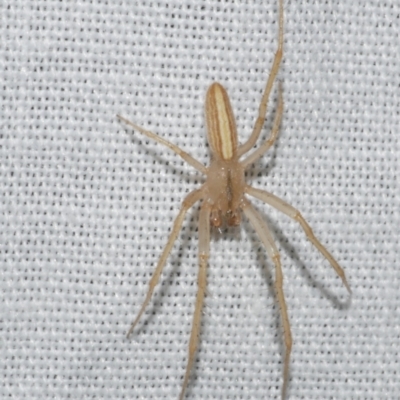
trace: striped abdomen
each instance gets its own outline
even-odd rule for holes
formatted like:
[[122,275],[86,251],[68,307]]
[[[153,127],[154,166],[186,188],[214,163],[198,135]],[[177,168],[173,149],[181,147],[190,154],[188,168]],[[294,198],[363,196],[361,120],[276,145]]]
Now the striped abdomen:
[[207,128],[208,140],[214,156],[222,160],[231,160],[236,156],[237,148],[237,136],[236,125],[229,98],[225,89],[218,83],[213,83],[208,89],[206,97],[206,104],[205,108]]

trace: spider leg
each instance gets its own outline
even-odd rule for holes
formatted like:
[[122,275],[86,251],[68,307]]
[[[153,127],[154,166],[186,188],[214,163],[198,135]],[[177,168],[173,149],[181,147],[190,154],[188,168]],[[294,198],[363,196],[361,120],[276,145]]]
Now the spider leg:
[[341,279],[348,292],[351,293],[351,290],[347,281],[344,270],[342,269],[334,258],[315,236],[311,228],[302,216],[299,211],[278,197],[268,192],[248,186],[245,187],[245,192],[252,196],[253,196],[277,209],[279,211],[287,215],[298,222],[303,229],[307,237],[311,242],[329,262]]
[[263,126],[267,110],[267,107],[270,94],[274,81],[278,72],[283,53],[283,0],[279,0],[279,22],[278,45],[277,51],[276,51],[273,63],[260,104],[258,116],[251,135],[247,141],[243,145],[239,146],[238,151],[238,156],[241,156],[252,148],[255,144],[259,136]]
[[207,169],[204,165],[187,153],[177,146],[156,134],[143,128],[139,126],[119,115],[116,116],[125,123],[138,131],[151,139],[168,147],[182,158],[189,164],[202,173],[205,174],[207,173]]
[[198,288],[193,318],[192,327],[189,343],[188,358],[186,369],[179,400],[183,400],[188,383],[191,371],[195,358],[199,338],[201,314],[205,295],[206,285],[206,275],[209,255],[210,233],[210,218],[211,206],[209,202],[204,201],[201,207],[199,218],[199,261],[198,284]]
[[204,189],[203,191],[204,185],[201,188],[193,191],[187,195],[183,202],[179,213],[174,222],[174,224],[167,243],[159,260],[156,268],[149,283],[149,288],[147,294],[140,310],[132,324],[127,334],[127,338],[130,336],[143,313],[150,300],[155,287],[157,284],[168,256],[171,250],[180,230],[187,212],[195,203],[203,197]]
[[289,319],[287,311],[287,307],[284,295],[283,286],[283,276],[279,253],[271,233],[266,223],[252,205],[249,200],[244,199],[242,210],[249,220],[265,247],[268,254],[275,264],[275,288],[280,309],[283,326],[284,336],[286,351],[284,361],[282,395],[282,400],[285,398],[286,391],[289,375],[289,364],[292,346],[292,338]]
[[280,124],[282,119],[283,109],[283,100],[282,89],[282,85],[280,82],[279,86],[278,91],[279,100],[278,98],[278,106],[270,136],[260,147],[242,161],[241,163],[244,168],[246,168],[252,164],[264,154],[274,143],[278,135]]

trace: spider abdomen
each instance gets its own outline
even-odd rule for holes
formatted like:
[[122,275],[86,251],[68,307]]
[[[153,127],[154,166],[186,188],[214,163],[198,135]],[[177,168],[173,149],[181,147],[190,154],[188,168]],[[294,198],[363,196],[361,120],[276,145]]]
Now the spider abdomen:
[[207,126],[208,139],[213,155],[217,158],[226,161],[234,159],[237,153],[237,135],[236,124],[234,116],[227,92],[221,84],[217,83],[213,83],[209,88],[206,95],[205,114]]

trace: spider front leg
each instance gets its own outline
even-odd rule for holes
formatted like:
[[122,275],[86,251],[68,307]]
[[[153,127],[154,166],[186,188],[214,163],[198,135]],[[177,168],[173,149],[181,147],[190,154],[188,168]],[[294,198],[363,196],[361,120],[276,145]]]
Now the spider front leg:
[[183,400],[188,383],[195,357],[198,343],[201,321],[201,314],[204,301],[206,286],[206,275],[209,255],[210,233],[210,217],[211,205],[206,199],[202,205],[199,217],[199,261],[198,284],[198,290],[197,294],[190,338],[189,342],[188,359],[186,369],[179,400]]
[[298,210],[293,207],[292,206],[276,196],[268,192],[248,186],[246,186],[245,191],[247,193],[270,205],[279,211],[287,215],[291,218],[299,222],[309,240],[321,253],[329,262],[341,279],[350,294],[351,290],[347,281],[344,271],[333,257],[314,235],[311,228]]
[[175,220],[174,225],[166,245],[161,256],[159,260],[156,268],[149,283],[149,288],[145,299],[139,312],[137,316],[133,322],[127,334],[127,338],[130,336],[143,313],[150,300],[155,287],[157,284],[168,256],[179,233],[183,223],[185,215],[190,208],[199,200],[203,197],[204,191],[204,186],[199,189],[193,191],[187,195],[183,202],[180,210],[178,215]]
[[179,147],[156,134],[141,127],[121,116],[117,115],[118,118],[125,123],[156,142],[160,143],[169,148],[177,154],[189,164],[199,171],[206,175],[208,169],[201,163],[189,154],[183,150]]
[[282,400],[285,398],[286,391],[289,375],[289,365],[292,346],[292,338],[289,319],[287,311],[287,307],[284,295],[283,286],[283,276],[280,259],[280,256],[271,233],[266,223],[247,199],[243,200],[242,210],[249,220],[266,249],[267,253],[275,264],[275,288],[281,313],[286,351],[284,359],[283,377],[282,396]]
[[241,164],[245,169],[259,159],[274,143],[278,135],[279,130],[281,121],[282,119],[284,102],[283,104],[282,84],[280,82],[278,90],[278,105],[276,113],[270,135],[268,139],[256,150],[244,159]]
[[256,121],[251,135],[247,141],[243,145],[239,146],[238,151],[238,156],[240,157],[251,149],[255,144],[261,132],[264,122],[267,110],[268,102],[274,81],[278,73],[283,54],[283,0],[279,0],[279,22],[278,45],[277,51],[276,51],[273,63],[261,101],[258,116]]

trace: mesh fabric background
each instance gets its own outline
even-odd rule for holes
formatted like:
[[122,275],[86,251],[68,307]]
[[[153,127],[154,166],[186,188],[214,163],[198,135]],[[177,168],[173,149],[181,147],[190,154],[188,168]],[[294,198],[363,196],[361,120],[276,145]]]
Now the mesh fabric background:
[[[105,1],[1,1],[1,129],[0,133],[1,225],[0,398],[7,399],[177,399],[184,371],[196,289],[198,207],[190,211],[150,305],[130,341],[123,337],[144,298],[148,282],[184,195],[202,182],[201,176],[168,150],[120,124],[114,116],[119,113],[179,145],[205,164],[208,160],[203,113],[204,93],[211,82],[219,81],[227,88],[235,112],[241,142],[250,134],[277,43],[277,1]],[[288,397],[294,399],[399,399],[400,294],[399,249],[399,162],[400,90],[399,1],[312,1],[285,3],[285,56],[279,76],[284,85],[285,112],[279,138],[273,149],[247,173],[252,185],[269,190],[299,208],[316,233],[346,271],[353,293],[351,301],[329,264],[307,240],[299,225],[259,202],[254,202],[273,230],[281,253],[285,277],[285,288],[294,341]],[[192,399],[279,399],[282,373],[282,330],[273,287],[273,266],[246,220],[241,228],[213,236],[208,278],[209,288],[202,324],[200,348],[186,396]],[[276,104],[275,90],[262,137],[266,138]]]

